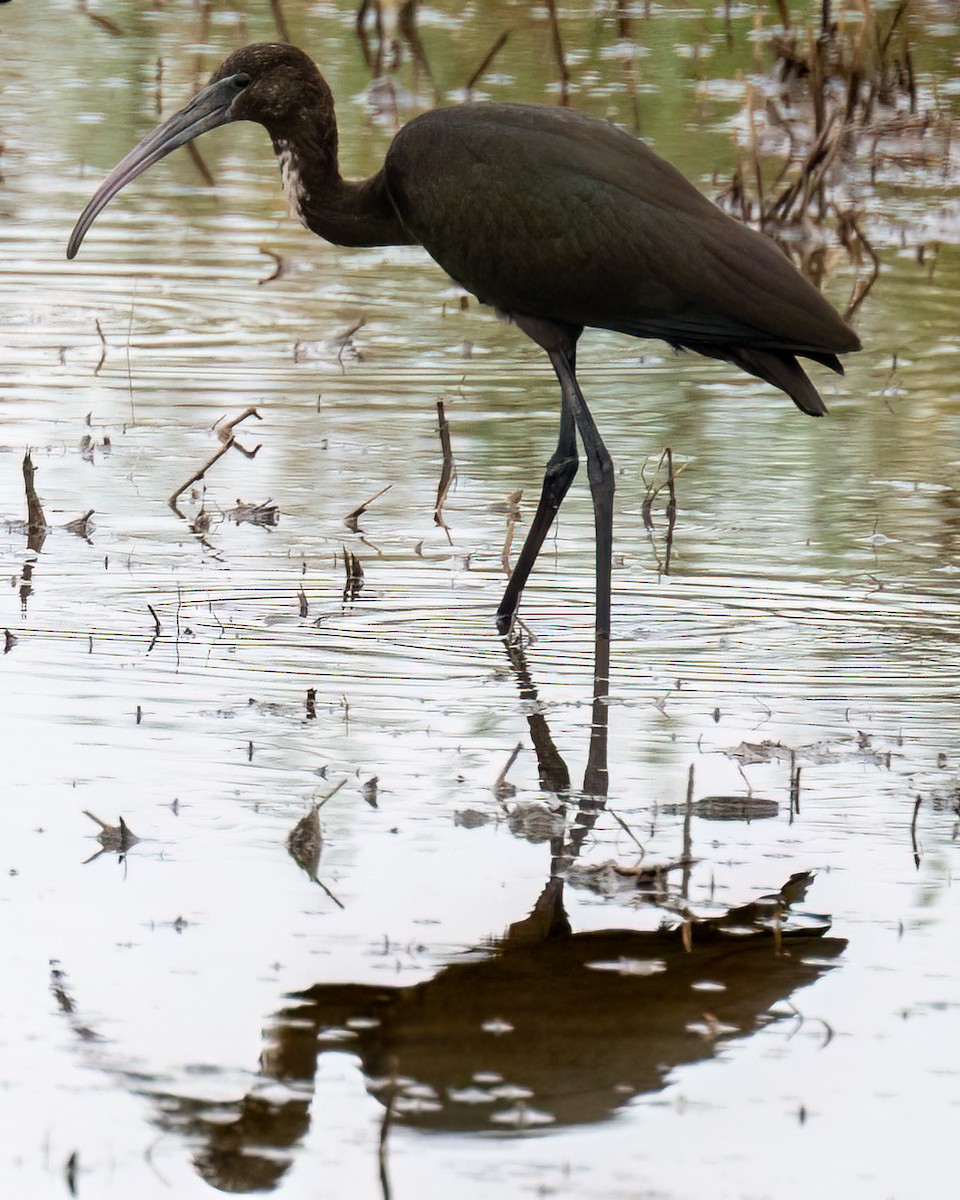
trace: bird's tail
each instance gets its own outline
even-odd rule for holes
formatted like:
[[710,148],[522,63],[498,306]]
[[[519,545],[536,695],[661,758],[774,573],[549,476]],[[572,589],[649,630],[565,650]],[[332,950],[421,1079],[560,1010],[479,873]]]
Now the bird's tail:
[[[793,354],[784,350],[765,350],[735,346],[697,345],[686,343],[688,348],[702,354],[729,362],[784,391],[802,411],[812,416],[823,416],[827,411],[824,402]],[[835,355],[826,353],[811,353],[807,355],[838,373],[843,374],[843,367]]]

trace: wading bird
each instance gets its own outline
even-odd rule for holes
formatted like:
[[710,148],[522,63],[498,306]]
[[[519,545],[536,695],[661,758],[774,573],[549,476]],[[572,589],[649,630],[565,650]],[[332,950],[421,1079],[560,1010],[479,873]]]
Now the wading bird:
[[116,193],[166,154],[213,128],[241,119],[261,123],[271,137],[286,195],[305,226],[340,247],[419,244],[463,287],[513,322],[545,350],[560,382],[561,400],[559,443],[547,466],[539,505],[496,616],[500,633],[510,632],[525,582],[578,467],[576,430],[582,439],[596,517],[597,641],[609,641],[614,467],[579,387],[575,370],[577,341],[586,326],[655,339],[730,363],[784,391],[804,413],[820,417],[826,407],[794,356],[801,355],[842,373],[837,355],[861,347],[856,333],[769,239],[729,218],[647,145],[610,124],[566,109],[532,104],[470,103],[423,113],[397,132],[380,170],[366,181],[344,181],[338,168],[338,135],[331,90],[310,57],[289,44],[257,44],[231,54],[187,105],[139,143],[109,174],[78,220],[66,253],[72,259],[94,219]]

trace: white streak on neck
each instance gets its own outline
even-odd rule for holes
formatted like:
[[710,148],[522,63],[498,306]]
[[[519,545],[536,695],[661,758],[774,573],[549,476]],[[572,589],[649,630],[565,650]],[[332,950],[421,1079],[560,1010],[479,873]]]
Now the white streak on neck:
[[306,192],[300,173],[298,161],[289,143],[277,143],[277,153],[283,193],[291,215],[306,227],[306,222],[303,208]]

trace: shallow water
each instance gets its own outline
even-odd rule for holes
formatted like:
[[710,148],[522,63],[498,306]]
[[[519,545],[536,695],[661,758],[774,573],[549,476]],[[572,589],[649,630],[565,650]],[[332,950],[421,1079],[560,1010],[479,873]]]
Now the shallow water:
[[[221,129],[201,143],[219,186],[207,189],[184,154],[156,168],[103,214],[73,264],[62,257],[70,227],[98,178],[154,122],[158,55],[167,112],[236,44],[276,36],[267,5],[218,7],[204,30],[192,5],[111,5],[119,38],[61,2],[62,40],[31,5],[0,8],[9,61],[0,96],[0,452],[0,536],[9,584],[1,610],[6,858],[0,890],[5,965],[0,1080],[5,1195],[155,1196],[270,1189],[283,1196],[492,1196],[953,1196],[952,1138],[960,1101],[956,881],[960,867],[956,576],[960,565],[957,188],[917,175],[872,201],[883,273],[857,318],[865,348],[841,379],[817,374],[832,415],[810,422],[762,384],[661,346],[592,333],[581,342],[581,380],[618,467],[608,799],[580,801],[592,719],[593,533],[587,486],[578,478],[523,601],[533,643],[511,656],[493,632],[510,493],[524,491],[515,551],[555,438],[557,384],[538,350],[457,291],[418,250],[336,251],[287,219],[260,130]],[[561,13],[580,107],[631,123],[635,96],[644,134],[702,184],[731,170],[730,126],[755,56],[753,9],[735,9],[730,53],[719,14],[690,8],[635,18],[630,72],[613,16],[597,9]],[[420,13],[439,97],[456,94],[502,27],[516,26],[485,93],[527,99],[557,98],[542,12],[495,4]],[[344,156],[352,173],[373,169],[390,137],[391,116],[374,121],[349,9],[286,3],[292,36],[321,58],[339,97]],[[780,936],[748,938],[716,927],[755,928],[752,903],[806,870],[817,874]],[[669,575],[664,492],[645,531],[643,505],[665,446],[682,468]],[[229,451],[174,511],[167,499],[220,445],[212,426],[251,407],[236,435],[255,457]],[[917,52],[921,80],[944,79],[958,40],[945,15]],[[320,861],[297,866],[285,844],[295,825],[324,796]],[[27,547],[22,459],[29,449],[49,530],[40,550]],[[437,525],[438,399],[448,420],[456,475]],[[141,840],[103,853],[87,811]],[[843,305],[854,273],[840,255],[826,290]],[[276,505],[278,521],[231,519],[238,502]],[[429,105],[432,89],[405,61],[395,79]],[[347,587],[346,552],[362,565],[362,588]],[[390,484],[350,529],[344,517]],[[663,883],[629,872],[673,865]],[[64,528],[92,509],[91,529]]]

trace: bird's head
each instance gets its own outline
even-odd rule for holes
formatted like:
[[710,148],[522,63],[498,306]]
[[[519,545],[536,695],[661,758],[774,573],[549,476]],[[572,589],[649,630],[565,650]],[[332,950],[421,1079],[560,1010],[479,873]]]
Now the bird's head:
[[223,87],[222,97],[228,112],[226,120],[248,120],[258,122],[273,132],[293,122],[304,109],[314,109],[329,99],[329,88],[314,63],[304,52],[289,44],[265,43],[247,46],[231,54],[214,73],[204,91]]
[[214,128],[240,119],[262,123],[276,140],[305,111],[333,112],[329,89],[310,57],[295,47],[285,44],[253,44],[231,54],[190,102],[148,135],[109,173],[78,219],[68,244],[67,257],[73,259],[94,219],[120,190],[167,154]]

